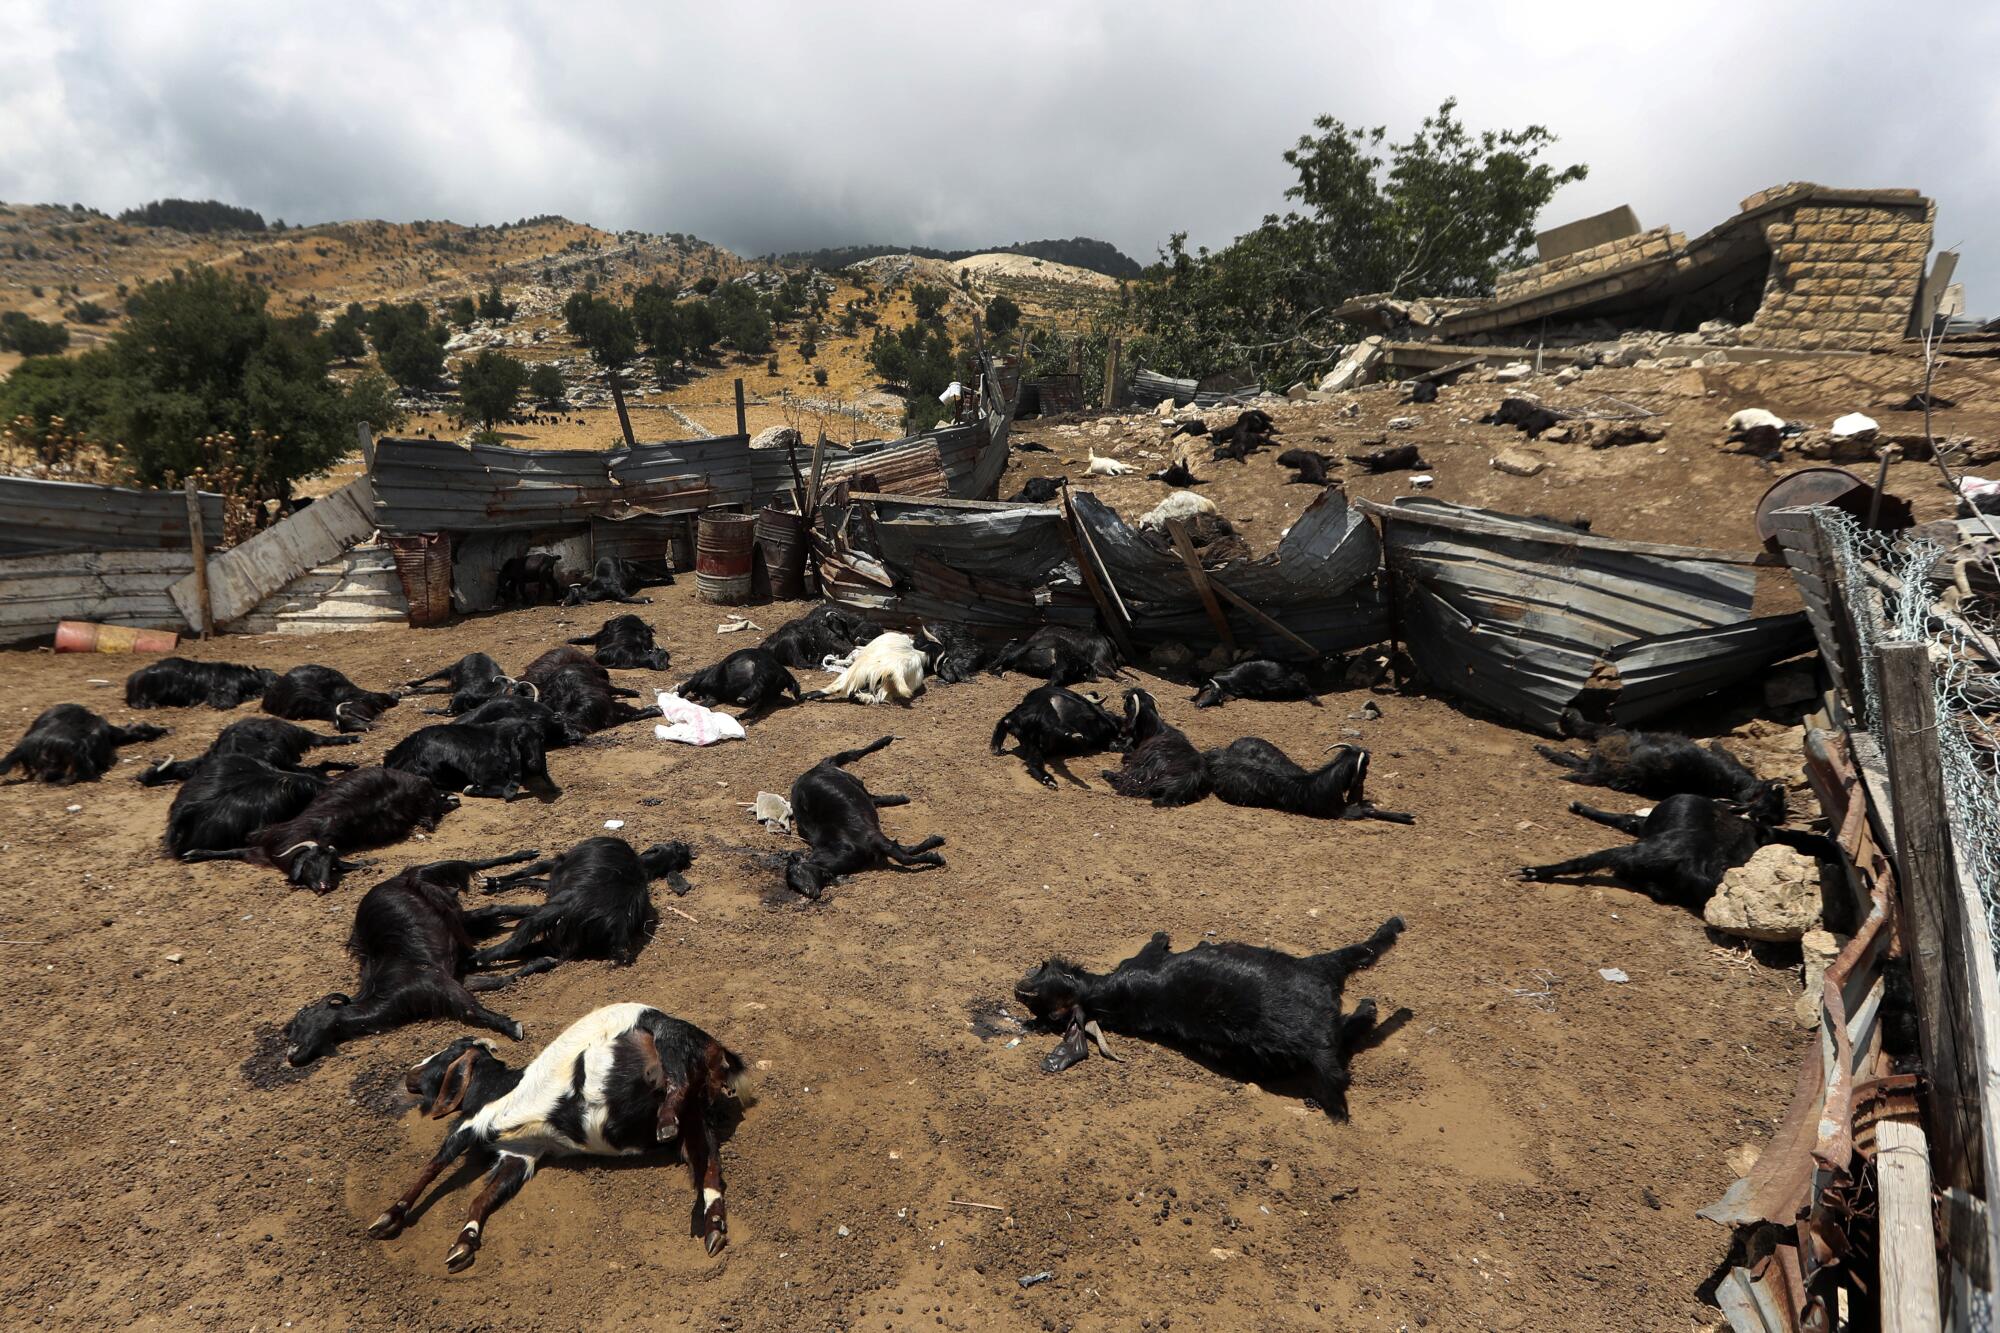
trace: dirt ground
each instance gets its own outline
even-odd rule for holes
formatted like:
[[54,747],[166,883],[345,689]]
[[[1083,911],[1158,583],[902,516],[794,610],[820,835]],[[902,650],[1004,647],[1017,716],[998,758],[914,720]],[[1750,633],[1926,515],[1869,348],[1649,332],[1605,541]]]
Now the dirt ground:
[[[1715,943],[1695,917],[1609,886],[1517,884],[1512,868],[1605,845],[1524,734],[1415,691],[1193,711],[1185,688],[1146,675],[1166,714],[1203,746],[1259,734],[1302,758],[1355,738],[1375,752],[1370,794],[1416,825],[1324,824],[1211,802],[1171,812],[1115,797],[1084,759],[1055,793],[985,748],[992,723],[1026,688],[1019,677],[933,689],[906,711],[826,704],[781,710],[742,741],[699,752],[659,743],[641,723],[552,756],[555,803],[467,801],[428,841],[397,846],[326,899],[286,890],[269,870],[165,862],[156,849],[170,795],[130,781],[145,758],[197,752],[232,716],[199,710],[146,715],[174,729],[94,786],[0,787],[0,957],[12,964],[0,1075],[13,1090],[0,1218],[17,1256],[0,1277],[9,1322],[59,1327],[601,1327],[607,1320],[688,1329],[1685,1328],[1720,1324],[1700,1295],[1730,1239],[1694,1211],[1719,1196],[1782,1115],[1807,1040],[1793,1022],[1796,969]],[[379,878],[417,860],[570,846],[617,818],[632,842],[692,839],[694,886],[632,969],[574,963],[496,997],[528,1030],[518,1061],[596,1005],[642,999],[706,1026],[753,1062],[752,1094],[722,1153],[731,1195],[731,1247],[711,1262],[688,1230],[692,1190],[674,1162],[552,1164],[494,1218],[475,1268],[449,1277],[442,1260],[471,1194],[461,1172],[397,1241],[362,1234],[438,1142],[440,1126],[409,1115],[399,1073],[462,1030],[434,1022],[355,1042],[304,1072],[284,1069],[275,1034],[298,1006],[354,981],[342,948],[355,902]],[[1410,923],[1399,947],[1349,989],[1413,1016],[1384,1046],[1357,1059],[1350,1122],[1330,1122],[1289,1087],[1247,1085],[1142,1041],[1052,1078],[1037,1069],[1054,1037],[1012,1030],[1010,983],[1051,952],[1107,967],[1159,931],[1314,951],[1355,941],[1393,913]],[[1486,464],[1509,434],[1468,422],[1501,391],[1471,384],[1410,410],[1389,389],[1280,413],[1289,440],[1343,454],[1412,414],[1440,495],[1517,510],[1577,510],[1610,535],[1749,548],[1748,507],[1776,472],[1716,448],[1728,412],[1755,403],[1821,419],[1892,396],[1909,366],[1879,363],[1856,385],[1798,385],[1795,371],[1594,372],[1571,390],[1643,402],[1674,423],[1662,444],[1603,451],[1546,445],[1547,473],[1515,479]],[[857,768],[872,788],[913,797],[885,820],[897,836],[945,835],[948,869],[861,875],[809,906],[784,895],[771,861],[791,843],[752,824],[741,805],[831,753],[887,733],[901,739]],[[479,648],[515,667],[602,616],[542,607],[426,631],[213,641],[192,654],[282,667],[314,660],[385,687]],[[129,721],[118,686],[132,659],[0,653],[1,735],[62,700]],[[1027,423],[1004,485],[1077,466],[1087,447],[1144,462],[1164,431],[1131,420]],[[1264,454],[1204,488],[1264,551],[1308,499]],[[743,644],[683,581],[643,610],[676,662],[651,688]],[[409,701],[356,749],[369,760],[427,720]],[[1944,511],[1926,466],[1891,471],[1925,518]],[[1165,492],[1136,478],[1095,483],[1130,515]],[[1796,770],[1796,748],[1771,737],[1752,748],[1773,777]],[[1972,404],[1940,428],[1993,438],[1990,410]],[[1351,492],[1386,499],[1410,489],[1402,474],[1349,480]],[[753,608],[767,630],[804,606]]]

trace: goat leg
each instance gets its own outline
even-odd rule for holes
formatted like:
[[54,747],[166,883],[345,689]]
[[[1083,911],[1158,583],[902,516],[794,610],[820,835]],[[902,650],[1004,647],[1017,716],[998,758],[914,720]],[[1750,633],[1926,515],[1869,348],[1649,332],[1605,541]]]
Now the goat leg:
[[718,1151],[710,1136],[707,1097],[698,1095],[688,1098],[691,1104],[681,1117],[680,1139],[691,1177],[699,1192],[695,1213],[695,1229],[702,1237],[707,1254],[711,1257],[717,1256],[727,1243],[726,1211]]
[[530,1158],[502,1151],[496,1164],[484,1179],[483,1187],[472,1203],[467,1218],[446,1258],[448,1271],[458,1272],[471,1265],[479,1247],[484,1224],[490,1213],[517,1193],[532,1173],[533,1164]]
[[445,1168],[462,1156],[474,1142],[474,1136],[468,1132],[455,1130],[448,1134],[437,1152],[423,1167],[413,1184],[368,1227],[367,1235],[373,1239],[386,1240],[399,1234],[407,1222],[409,1213],[425,1191]]
[[538,905],[527,903],[512,904],[495,904],[464,913],[463,922],[469,935],[482,935],[491,933],[538,910]]
[[498,1032],[516,1041],[523,1039],[524,1031],[519,1022],[505,1015],[489,1009],[480,1003],[463,984],[453,983],[458,993],[455,997],[459,1008],[459,1017],[463,1022]]
[[470,991],[486,992],[503,989],[524,978],[552,970],[562,961],[556,957],[543,956],[529,961],[511,973],[501,976],[492,975],[468,978],[464,986]]
[[886,808],[906,805],[910,804],[911,798],[906,795],[897,794],[891,795],[877,795],[871,794],[870,799],[876,808]]
[[1571,802],[1568,809],[1572,813],[1635,837],[1644,836],[1645,816],[1633,814],[1620,814],[1588,806],[1580,802]]
[[1041,1067],[1046,1073],[1059,1073],[1087,1059],[1089,1050],[1089,1038],[1078,1010],[1072,1009],[1069,1024],[1059,1045],[1043,1061]]

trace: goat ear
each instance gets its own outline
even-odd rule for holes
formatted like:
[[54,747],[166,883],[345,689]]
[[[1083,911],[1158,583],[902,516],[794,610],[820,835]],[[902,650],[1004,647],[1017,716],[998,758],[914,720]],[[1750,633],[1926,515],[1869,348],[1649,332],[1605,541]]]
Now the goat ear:
[[455,1058],[447,1068],[440,1082],[437,1094],[430,1112],[430,1119],[442,1119],[456,1113],[461,1105],[469,1087],[471,1070],[478,1051],[476,1047],[465,1051]]

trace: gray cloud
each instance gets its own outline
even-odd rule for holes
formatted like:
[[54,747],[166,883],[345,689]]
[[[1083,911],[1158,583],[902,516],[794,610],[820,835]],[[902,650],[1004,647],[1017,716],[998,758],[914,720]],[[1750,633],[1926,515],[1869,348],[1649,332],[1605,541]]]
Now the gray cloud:
[[2000,103],[1982,93],[2000,11],[1973,3],[1903,3],[1891,24],[1873,7],[1794,3],[1651,6],[1406,3],[1395,6],[1149,4],[599,5],[256,6],[157,2],[146,6],[17,0],[0,14],[0,198],[122,207],[165,195],[215,196],[298,222],[369,216],[494,221],[552,211],[605,226],[692,232],[746,253],[876,239],[956,246],[1088,233],[1147,260],[1171,230],[1217,246],[1280,206],[1289,174],[1278,155],[1321,113],[1403,132],[1450,94],[1474,127],[1544,123],[1561,135],[1560,160],[1589,162],[1592,176],[1554,201],[1547,223],[1629,201],[1645,222],[1703,231],[1751,191],[1792,178],[1855,186],[1917,185],[1939,201],[1939,243],[1962,243],[1974,307],[2000,313],[2000,258],[1979,251],[1979,221],[2000,212]]

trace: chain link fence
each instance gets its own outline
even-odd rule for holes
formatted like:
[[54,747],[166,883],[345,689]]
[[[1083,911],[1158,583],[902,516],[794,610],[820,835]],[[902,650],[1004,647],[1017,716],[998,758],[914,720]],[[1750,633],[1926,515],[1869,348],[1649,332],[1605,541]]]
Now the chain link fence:
[[1857,635],[1862,679],[1854,704],[1868,730],[1881,734],[1881,703],[1874,649],[1882,642],[1913,642],[1927,644],[1931,663],[1943,782],[1961,862],[1984,906],[1989,932],[2000,942],[2000,679],[1986,659],[1996,627],[1992,613],[1971,600],[1960,604],[1954,617],[1939,614],[1934,577],[1947,552],[1929,540],[1865,530],[1849,515],[1824,510],[1819,525],[1839,572],[1840,592]]

